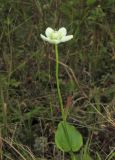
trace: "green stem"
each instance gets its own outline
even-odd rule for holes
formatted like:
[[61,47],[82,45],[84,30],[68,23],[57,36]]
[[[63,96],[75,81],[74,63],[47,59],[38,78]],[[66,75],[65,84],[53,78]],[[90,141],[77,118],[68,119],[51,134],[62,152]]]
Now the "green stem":
[[[57,88],[58,94],[60,105],[61,112],[63,121],[64,121],[64,130],[67,137],[68,144],[71,145],[70,140],[66,126],[66,115],[65,115],[63,103],[60,89],[59,76],[59,59],[58,46],[59,45],[55,44],[55,48],[56,58],[56,78]],[[71,160],[76,160],[76,158],[73,152],[70,152]]]
[[72,152],[70,152],[71,160],[77,160],[76,155]]
[[63,121],[65,121],[65,117],[63,103],[60,89],[59,76],[59,59],[58,48],[57,44],[55,44],[55,48],[56,58],[56,78],[57,88],[58,94],[60,105],[62,117]]

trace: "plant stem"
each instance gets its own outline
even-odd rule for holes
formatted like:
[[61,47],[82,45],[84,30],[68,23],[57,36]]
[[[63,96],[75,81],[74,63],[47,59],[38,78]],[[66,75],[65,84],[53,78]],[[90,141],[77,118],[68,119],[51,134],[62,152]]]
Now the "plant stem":
[[[60,89],[59,76],[59,59],[58,46],[59,45],[55,44],[55,48],[56,58],[56,78],[57,88],[58,94],[60,105],[61,112],[63,121],[64,121],[64,130],[67,137],[68,144],[71,145],[70,140],[66,126],[66,115],[65,115],[63,103]],[[73,152],[70,152],[71,160],[76,160],[76,157]]]
[[77,160],[76,155],[72,152],[70,152],[71,160]]
[[58,46],[59,45],[55,44],[55,48],[56,58],[56,78],[57,88],[58,94],[60,105],[63,122],[64,121],[67,119],[65,117],[63,103],[60,89],[59,76],[59,57],[58,50]]

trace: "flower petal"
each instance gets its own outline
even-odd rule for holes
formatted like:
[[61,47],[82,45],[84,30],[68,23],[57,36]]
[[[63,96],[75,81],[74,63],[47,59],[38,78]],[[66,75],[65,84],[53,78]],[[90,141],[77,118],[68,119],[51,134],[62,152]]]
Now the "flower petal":
[[49,39],[43,35],[41,34],[40,33],[40,37],[44,40],[49,42]]
[[66,36],[67,32],[66,28],[63,27],[59,29],[58,32],[59,33],[60,33],[62,37],[65,36]]
[[61,42],[65,42],[71,40],[73,37],[73,35],[70,35],[62,37],[63,38],[59,41]]
[[47,37],[43,36],[45,35],[40,34],[40,36],[43,40],[48,42],[52,44],[59,44],[60,42],[60,41],[55,39],[51,39]]
[[47,41],[52,44],[59,44],[60,42],[61,41],[54,39],[56,40],[50,39]]
[[50,36],[54,31],[52,28],[48,27],[45,32],[46,36],[49,37],[50,37]]

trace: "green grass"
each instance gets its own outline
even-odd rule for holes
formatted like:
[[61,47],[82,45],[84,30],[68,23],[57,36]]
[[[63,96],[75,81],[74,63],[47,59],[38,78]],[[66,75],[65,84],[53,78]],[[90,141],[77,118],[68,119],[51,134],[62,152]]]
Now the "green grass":
[[74,34],[74,39],[64,44],[59,44],[60,70],[60,75],[61,91],[65,107],[70,103],[70,115],[67,120],[77,127],[84,137],[84,147],[78,154],[78,159],[85,157],[89,157],[83,160],[90,160],[89,156],[94,160],[113,160],[115,156],[115,147],[114,149],[115,139],[114,135],[115,131],[115,95],[115,40],[114,36],[115,30],[115,20],[114,16],[115,12],[115,4],[114,0],[95,1],[87,0],[69,0],[61,1],[51,0],[47,1],[43,0],[1,0],[0,3],[0,138],[0,156],[1,160],[13,159],[40,160],[50,159],[54,160],[68,159],[68,155],[60,152],[56,147],[54,143],[54,132],[61,117],[59,107],[56,87],[55,70],[55,58],[54,47],[42,41],[40,37],[40,33],[43,33],[48,26],[57,29],[63,26],[67,28],[69,34]]

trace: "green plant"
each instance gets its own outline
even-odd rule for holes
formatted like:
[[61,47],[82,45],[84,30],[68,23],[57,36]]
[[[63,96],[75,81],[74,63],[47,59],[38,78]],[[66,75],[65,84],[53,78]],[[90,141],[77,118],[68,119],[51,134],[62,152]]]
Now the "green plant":
[[67,121],[67,117],[64,111],[63,101],[62,98],[60,89],[59,76],[59,57],[58,48],[58,44],[62,42],[65,42],[73,38],[73,35],[66,36],[67,32],[65,28],[63,27],[61,28],[57,31],[53,30],[53,29],[48,27],[45,32],[46,36],[45,38],[45,36],[41,34],[41,38],[44,40],[49,42],[50,43],[55,44],[56,62],[56,77],[57,89],[60,105],[61,112],[62,116],[62,121],[59,122],[57,130],[55,134],[55,142],[58,148],[64,152],[68,152],[70,155],[72,160],[76,160],[76,155],[75,157],[74,152],[78,151],[81,147],[83,145],[83,141],[82,136],[76,129],[73,125],[70,125]]

